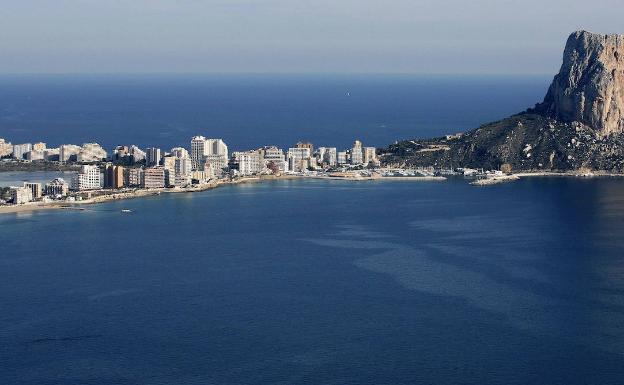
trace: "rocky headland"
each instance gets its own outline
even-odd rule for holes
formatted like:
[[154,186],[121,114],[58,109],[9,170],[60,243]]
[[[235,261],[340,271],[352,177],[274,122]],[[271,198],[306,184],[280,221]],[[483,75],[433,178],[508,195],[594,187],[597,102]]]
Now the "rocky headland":
[[601,35],[579,30],[569,36],[565,49],[561,69],[554,78],[543,101],[523,112],[505,119],[485,125],[460,135],[451,135],[439,138],[406,140],[393,144],[381,154],[385,165],[415,166],[462,167],[498,169],[504,164],[509,164],[513,170],[530,171],[551,171],[592,170],[616,173],[624,172],[624,35]]

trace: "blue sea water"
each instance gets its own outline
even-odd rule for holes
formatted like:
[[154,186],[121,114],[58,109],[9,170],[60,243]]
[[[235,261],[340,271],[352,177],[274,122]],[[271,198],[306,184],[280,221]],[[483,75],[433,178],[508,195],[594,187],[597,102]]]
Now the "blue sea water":
[[44,184],[56,178],[62,178],[69,183],[71,179],[72,172],[50,171],[5,171],[0,173],[0,187],[17,186],[22,186],[24,182],[32,182]]
[[[0,216],[0,384],[621,384],[624,377],[624,237],[624,179],[535,178],[480,189],[454,179],[441,183],[291,180],[231,186],[194,194],[174,194],[88,206],[86,211],[43,211]],[[43,140],[52,145],[97,141],[109,148],[120,143],[167,147],[186,145],[193,134],[223,137],[233,150],[273,143],[285,147],[301,139],[345,148],[356,138],[381,147],[397,139],[436,135],[468,129],[525,109],[542,98],[550,77],[292,76],[33,76],[0,76],[0,136],[15,142]],[[41,174],[2,173],[0,181],[15,183]]]
[[469,186],[463,179],[444,182],[361,182],[298,180],[229,186],[196,194],[174,194],[88,206],[86,211],[47,211],[0,216],[0,384],[557,384],[621,384],[624,377],[624,237],[624,181],[617,179],[536,178],[484,188]]
[[30,75],[0,75],[0,136],[15,143],[43,141],[55,146],[65,143],[97,142],[109,149],[120,144],[136,144],[142,147],[158,146],[166,149],[180,145],[188,145],[192,136],[199,134],[209,137],[223,137],[231,149],[240,150],[271,144],[287,147],[301,140],[311,141],[318,146],[349,147],[357,137],[367,145],[383,147],[400,139],[432,136],[463,131],[526,109],[542,99],[551,76],[431,76],[397,75]]

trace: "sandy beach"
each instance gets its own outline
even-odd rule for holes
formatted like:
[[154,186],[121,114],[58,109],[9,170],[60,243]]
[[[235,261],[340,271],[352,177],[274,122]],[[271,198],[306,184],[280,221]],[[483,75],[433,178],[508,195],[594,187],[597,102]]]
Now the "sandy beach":
[[232,180],[217,180],[187,188],[169,188],[147,189],[134,189],[130,191],[123,191],[100,195],[87,199],[76,201],[31,202],[23,205],[14,205],[0,206],[0,214],[6,214],[28,212],[33,211],[58,209],[73,210],[80,209],[81,206],[108,202],[122,200],[132,199],[163,194],[188,193],[193,193],[205,191],[227,185],[230,185],[275,180],[283,180],[301,178],[300,176],[290,175],[273,176],[271,175],[239,178]]

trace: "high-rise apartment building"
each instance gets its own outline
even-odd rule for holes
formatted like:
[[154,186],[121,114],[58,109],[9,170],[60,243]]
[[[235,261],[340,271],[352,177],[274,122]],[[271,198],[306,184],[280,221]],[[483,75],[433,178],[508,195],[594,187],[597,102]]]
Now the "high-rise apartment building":
[[337,164],[340,165],[344,165],[348,163],[348,155],[346,151],[341,151],[337,153]]
[[149,166],[156,166],[161,164],[161,149],[152,147],[153,148],[147,148],[145,152],[146,154],[146,165]]
[[143,187],[147,189],[154,188],[165,188],[165,170],[163,166],[155,166],[153,167],[149,167],[144,170],[143,183]]
[[9,156],[13,153],[13,146],[10,142],[6,142],[5,139],[0,138],[0,157],[4,157]]
[[364,163],[364,158],[362,144],[359,140],[356,140],[351,150],[351,164],[356,165],[360,165]]
[[310,164],[311,151],[311,147],[297,147],[293,148],[288,148],[288,163],[290,171],[299,172],[304,170],[308,168]]
[[245,152],[234,152],[233,155],[238,165],[238,172],[242,175],[251,175],[259,173],[264,170],[264,165],[261,161],[261,157],[259,151],[247,151]]
[[75,173],[72,178],[71,186],[72,190],[80,191],[97,189],[101,188],[102,184],[102,178],[99,167],[94,165],[82,165],[80,172]]
[[202,170],[207,163],[216,175],[220,175],[225,167],[226,168],[228,164],[228,148],[222,139],[207,139],[202,136],[194,136],[191,141],[191,154],[190,152],[193,170]]
[[258,150],[260,154],[261,158],[261,162],[263,162],[264,168],[269,168],[269,165],[272,164],[281,172],[286,171],[288,167],[285,156],[283,150],[274,146],[266,146]]
[[77,162],[99,162],[107,158],[107,154],[106,150],[102,148],[99,144],[95,143],[84,143],[80,151],[77,156]]
[[37,142],[32,145],[32,150],[37,151],[44,151],[46,148],[46,143],[42,142]]
[[104,175],[104,187],[112,189],[119,189],[124,187],[125,183],[125,176],[124,178],[125,172],[124,167],[109,164],[105,166]]
[[363,150],[364,157],[363,162],[366,165],[377,162],[376,152],[376,148],[374,147],[364,147]]
[[144,175],[144,170],[140,168],[131,168],[126,170],[125,174],[127,175],[126,182],[128,186],[136,187],[141,186],[143,185]]
[[24,187],[29,189],[31,190],[31,194],[32,200],[36,200],[41,198],[43,194],[42,187],[41,183],[29,182],[24,182]]
[[75,145],[71,144],[66,144],[59,146],[59,162],[70,162],[77,161],[78,154],[82,150],[80,146]]
[[32,201],[32,189],[25,187],[10,187],[9,191],[10,197],[13,203],[18,205],[26,203]]
[[23,144],[19,144],[13,145],[13,149],[12,154],[13,158],[20,160],[26,159],[25,158],[26,154],[32,150],[32,144],[30,143],[25,143]]
[[319,147],[317,150],[319,163],[328,165],[333,167],[337,165],[337,149],[334,147]]

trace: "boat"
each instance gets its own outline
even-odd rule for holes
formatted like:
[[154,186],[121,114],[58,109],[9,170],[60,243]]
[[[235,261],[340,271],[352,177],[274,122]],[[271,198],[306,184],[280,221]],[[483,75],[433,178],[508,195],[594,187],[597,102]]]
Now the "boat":
[[122,209],[121,212],[124,213],[130,213],[133,211],[129,209]]

